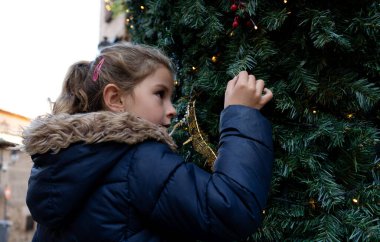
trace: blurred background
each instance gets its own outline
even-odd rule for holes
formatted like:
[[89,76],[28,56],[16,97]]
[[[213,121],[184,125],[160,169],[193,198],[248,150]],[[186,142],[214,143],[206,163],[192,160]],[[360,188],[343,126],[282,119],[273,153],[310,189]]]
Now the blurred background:
[[113,15],[109,7],[110,1],[104,0],[83,0],[50,1],[46,0],[36,1],[20,0],[18,1],[2,1],[0,17],[0,27],[2,35],[0,39],[0,68],[1,72],[0,81],[0,242],[22,242],[31,241],[36,225],[31,216],[25,203],[27,183],[32,163],[29,156],[21,151],[21,136],[22,128],[30,123],[33,118],[50,112],[53,103],[59,94],[64,77],[68,68],[71,64],[80,60],[93,60],[102,46],[125,39],[124,18],[123,14]]

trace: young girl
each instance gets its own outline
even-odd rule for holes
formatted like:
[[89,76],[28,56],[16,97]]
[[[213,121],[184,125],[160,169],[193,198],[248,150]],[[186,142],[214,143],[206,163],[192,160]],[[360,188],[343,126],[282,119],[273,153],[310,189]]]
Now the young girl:
[[230,241],[245,238],[254,232],[259,227],[270,184],[273,155],[271,124],[258,112],[272,97],[271,91],[263,87],[265,83],[244,71],[228,82],[225,97],[225,106],[220,119],[220,142],[217,159],[211,174],[191,163],[187,163],[175,152],[176,146],[166,130],[176,113],[171,101],[174,84],[174,69],[169,59],[158,50],[147,46],[127,44],[118,44],[104,48],[93,62],[79,62],[71,66],[64,81],[62,93],[54,105],[53,114],[38,118],[23,132],[25,150],[31,154],[34,163],[29,181],[27,204],[34,219],[38,224],[33,241],[131,241]]

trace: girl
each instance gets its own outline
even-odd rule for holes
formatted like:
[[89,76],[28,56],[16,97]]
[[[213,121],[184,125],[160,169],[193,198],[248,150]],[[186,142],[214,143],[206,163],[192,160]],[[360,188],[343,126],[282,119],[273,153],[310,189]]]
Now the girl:
[[64,81],[62,93],[55,103],[52,115],[37,118],[23,134],[25,149],[30,153],[34,163],[29,181],[27,204],[34,219],[38,224],[33,241],[66,241],[183,241],[187,240],[230,241],[244,238],[254,232],[260,225],[262,210],[265,206],[270,185],[273,156],[271,125],[258,111],[273,97],[271,91],[263,87],[265,83],[244,71],[228,82],[225,97],[225,106],[220,119],[220,144],[212,175],[191,163],[187,163],[174,152],[176,147],[166,130],[176,113],[171,101],[174,84],[174,69],[169,59],[158,50],[148,46],[125,44],[118,44],[103,49],[93,62],[79,62],[71,66]]

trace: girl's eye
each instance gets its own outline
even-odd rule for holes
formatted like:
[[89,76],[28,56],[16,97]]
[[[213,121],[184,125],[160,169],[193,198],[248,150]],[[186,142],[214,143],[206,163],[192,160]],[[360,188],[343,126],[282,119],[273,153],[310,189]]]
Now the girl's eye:
[[165,92],[163,91],[159,91],[154,94],[156,95],[160,98],[163,98],[165,94]]

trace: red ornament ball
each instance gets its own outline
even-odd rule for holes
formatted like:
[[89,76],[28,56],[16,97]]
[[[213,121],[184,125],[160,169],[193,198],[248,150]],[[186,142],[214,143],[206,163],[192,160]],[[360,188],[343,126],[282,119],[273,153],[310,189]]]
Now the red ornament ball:
[[232,4],[230,8],[231,11],[235,12],[238,8],[239,7],[235,4]]
[[233,28],[237,28],[239,26],[239,22],[236,20],[235,19],[232,25]]

